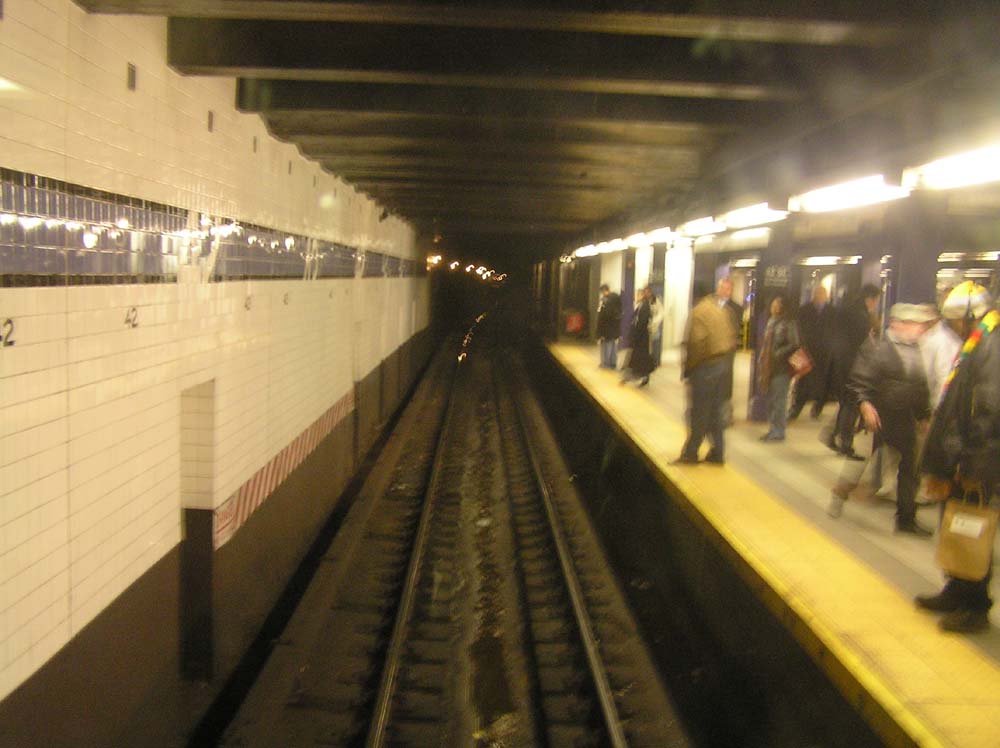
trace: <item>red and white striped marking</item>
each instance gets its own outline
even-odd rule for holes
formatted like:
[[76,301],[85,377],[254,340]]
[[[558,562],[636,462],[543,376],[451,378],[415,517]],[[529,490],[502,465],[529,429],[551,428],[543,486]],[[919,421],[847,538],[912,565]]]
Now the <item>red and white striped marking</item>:
[[257,509],[333,430],[354,409],[354,394],[352,390],[342,398],[252,476],[219,507],[214,511],[213,524],[213,547],[217,550],[230,540],[233,536]]

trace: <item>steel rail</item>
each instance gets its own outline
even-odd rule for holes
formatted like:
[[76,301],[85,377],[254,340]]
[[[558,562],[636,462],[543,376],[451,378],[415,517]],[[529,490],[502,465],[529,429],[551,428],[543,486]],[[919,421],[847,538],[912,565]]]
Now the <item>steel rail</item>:
[[507,393],[514,407],[515,420],[527,455],[532,466],[532,474],[543,503],[573,609],[576,621],[611,743],[614,748],[629,748],[624,732],[611,687],[586,606],[581,586],[573,564],[568,543],[562,529],[553,499],[542,476],[541,463],[529,437],[525,419],[520,403],[507,387]]
[[365,744],[366,748],[383,748],[386,741],[386,730],[388,725],[399,672],[399,667],[405,641],[405,635],[416,594],[418,580],[426,549],[426,542],[433,506],[433,498],[438,492],[447,440],[455,407],[455,388],[453,379],[447,408],[442,424],[431,470],[431,475],[425,494],[426,498],[417,530],[398,611],[395,620],[380,681],[377,699]]

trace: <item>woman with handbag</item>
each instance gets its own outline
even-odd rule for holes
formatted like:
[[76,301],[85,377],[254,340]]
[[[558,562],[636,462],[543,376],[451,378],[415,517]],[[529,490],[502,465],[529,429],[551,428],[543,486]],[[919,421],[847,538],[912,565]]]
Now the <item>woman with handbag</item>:
[[[950,506],[939,534],[961,542],[984,543],[991,552],[993,531],[986,520],[990,501],[1000,485],[1000,316],[985,288],[966,280],[950,292],[941,309],[942,316],[954,324],[965,342],[946,382],[926,440],[920,470],[925,476],[924,494],[931,500],[943,501],[955,496],[964,503]],[[986,553],[981,564],[949,563],[939,547],[938,561],[948,578],[944,588],[936,595],[917,595],[916,602],[919,607],[946,614],[938,624],[943,631],[967,633],[989,628],[988,612],[992,604],[989,591],[992,567],[991,553]],[[984,505],[986,511],[961,510],[973,502]],[[954,525],[956,512],[962,522]]]
[[769,429],[759,440],[766,442],[784,442],[787,420],[787,402],[791,379],[789,357],[799,349],[799,336],[794,321],[787,319],[785,313],[785,302],[783,296],[779,295],[772,299],[769,310],[770,314],[758,359],[757,370],[759,392],[766,394]]

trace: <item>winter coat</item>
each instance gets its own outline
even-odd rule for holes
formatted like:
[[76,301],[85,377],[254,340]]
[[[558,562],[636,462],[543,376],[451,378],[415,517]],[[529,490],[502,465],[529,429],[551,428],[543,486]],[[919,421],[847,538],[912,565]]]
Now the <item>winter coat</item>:
[[736,349],[737,341],[731,313],[726,308],[720,307],[716,295],[708,295],[695,305],[689,316],[685,338],[685,354],[683,376],[687,377],[692,370],[705,363],[721,359]]
[[830,354],[830,339],[834,313],[833,307],[829,304],[824,304],[823,308],[818,310],[814,303],[808,303],[801,307],[798,314],[798,325],[801,338],[801,344],[809,353],[817,368],[824,368]]
[[620,333],[622,313],[622,305],[620,295],[612,292],[602,298],[599,304],[597,319],[597,337],[606,340],[614,340],[620,337]]
[[770,361],[770,378],[780,374],[790,374],[788,359],[800,346],[797,328],[794,322],[783,317],[779,317],[774,319],[769,355]]
[[652,313],[649,301],[644,299],[635,310],[632,320],[629,343],[631,347],[627,366],[635,376],[646,376],[654,370],[655,366],[651,350],[650,324]]
[[870,340],[874,327],[872,319],[862,299],[858,298],[834,308],[831,323],[830,348],[833,364],[831,388],[833,392],[839,393],[845,387],[862,344]]
[[[870,402],[878,412],[884,428],[888,428],[887,424],[914,425],[918,421],[927,419],[930,414],[928,385],[919,348],[916,344],[909,346],[912,350],[901,350],[905,344],[894,340],[891,331],[879,341],[870,340],[863,344],[852,369],[847,387],[858,403]],[[903,358],[904,354],[911,358],[911,370],[907,371]]]
[[957,472],[964,478],[983,481],[988,489],[991,485],[996,491],[1000,482],[1000,327],[996,327],[988,336],[984,336],[977,347],[959,366],[954,378],[947,388],[932,421],[924,450],[921,470],[942,479],[953,479]]

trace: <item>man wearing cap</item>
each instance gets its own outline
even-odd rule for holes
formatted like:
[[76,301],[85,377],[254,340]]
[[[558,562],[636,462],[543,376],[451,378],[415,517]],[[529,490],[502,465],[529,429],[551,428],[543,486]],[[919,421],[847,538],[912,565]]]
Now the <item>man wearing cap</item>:
[[[918,428],[929,418],[930,412],[927,380],[918,343],[926,322],[926,313],[918,305],[899,303],[893,305],[889,314],[889,326],[883,339],[864,343],[853,366],[847,387],[856,400],[866,427],[874,434],[873,450],[884,444],[894,449],[899,454],[895,531],[924,537],[934,533],[916,522],[916,493],[918,481],[916,448]],[[834,517],[838,516],[849,489],[843,477],[833,492],[832,502],[828,512]]]
[[[951,496],[978,501],[980,497],[986,500],[997,493],[1000,482],[1000,328],[1000,317],[986,289],[967,280],[951,291],[941,308],[942,317],[956,325],[965,342],[944,386],[942,396],[929,430],[920,469],[925,476],[925,495],[942,502]],[[989,626],[991,564],[983,579],[972,581],[949,577],[943,589],[936,595],[916,596],[917,606],[946,614],[939,623],[941,630],[966,633],[984,630]]]

